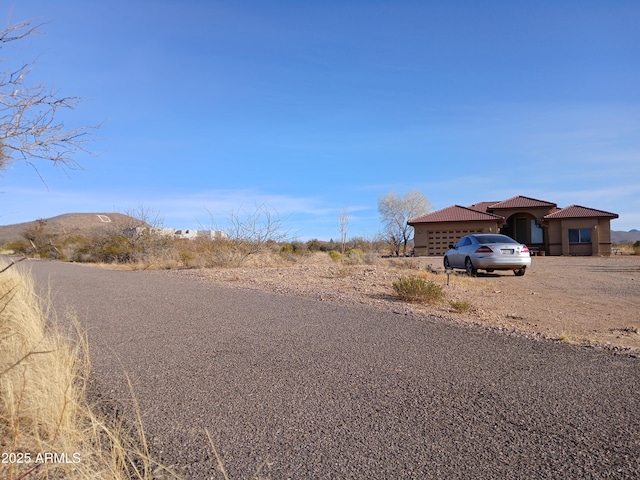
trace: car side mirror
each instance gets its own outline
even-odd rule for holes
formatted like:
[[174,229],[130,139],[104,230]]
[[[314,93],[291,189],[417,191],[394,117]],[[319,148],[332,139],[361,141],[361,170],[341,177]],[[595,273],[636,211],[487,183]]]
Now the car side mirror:
[[453,249],[457,247],[452,244],[449,244],[449,249]]

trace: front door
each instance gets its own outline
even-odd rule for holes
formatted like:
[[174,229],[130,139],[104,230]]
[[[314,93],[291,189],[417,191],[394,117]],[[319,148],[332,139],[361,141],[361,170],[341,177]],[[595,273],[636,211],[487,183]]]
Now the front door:
[[515,221],[515,235],[514,239],[520,243],[525,244],[531,243],[529,241],[528,224],[529,220],[526,218],[517,218]]

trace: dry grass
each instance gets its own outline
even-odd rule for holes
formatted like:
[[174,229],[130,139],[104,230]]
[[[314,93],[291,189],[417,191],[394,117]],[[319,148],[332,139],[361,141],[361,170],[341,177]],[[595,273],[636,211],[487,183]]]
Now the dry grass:
[[47,323],[48,313],[35,293],[29,278],[11,268],[0,274],[0,455],[0,478],[9,480],[62,478],[69,479],[126,479],[177,478],[173,473],[155,464],[150,457],[141,424],[127,429],[119,420],[99,417],[89,406],[86,399],[86,382],[90,366],[86,336],[76,328],[72,338],[59,327]]

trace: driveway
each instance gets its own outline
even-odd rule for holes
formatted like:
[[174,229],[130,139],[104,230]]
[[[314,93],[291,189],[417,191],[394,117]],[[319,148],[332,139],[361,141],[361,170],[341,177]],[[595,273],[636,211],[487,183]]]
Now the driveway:
[[309,299],[215,286],[198,278],[165,275],[161,273],[112,271],[71,264],[38,261],[27,262],[42,292],[50,287],[53,304],[58,313],[72,307],[88,330],[93,368],[91,398],[131,404],[123,369],[131,375],[149,440],[156,457],[188,478],[221,478],[204,430],[209,430],[231,478],[328,478],[638,478],[640,474],[640,360],[591,349],[496,334],[481,328],[450,325],[428,317],[394,314],[363,305],[344,307]]

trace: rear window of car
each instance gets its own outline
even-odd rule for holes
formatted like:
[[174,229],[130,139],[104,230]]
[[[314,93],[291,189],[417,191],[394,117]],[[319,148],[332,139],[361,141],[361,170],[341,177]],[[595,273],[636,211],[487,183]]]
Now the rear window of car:
[[507,243],[513,243],[517,244],[518,242],[509,237],[502,235],[487,235],[485,236],[475,236],[476,240],[481,244],[486,244]]

